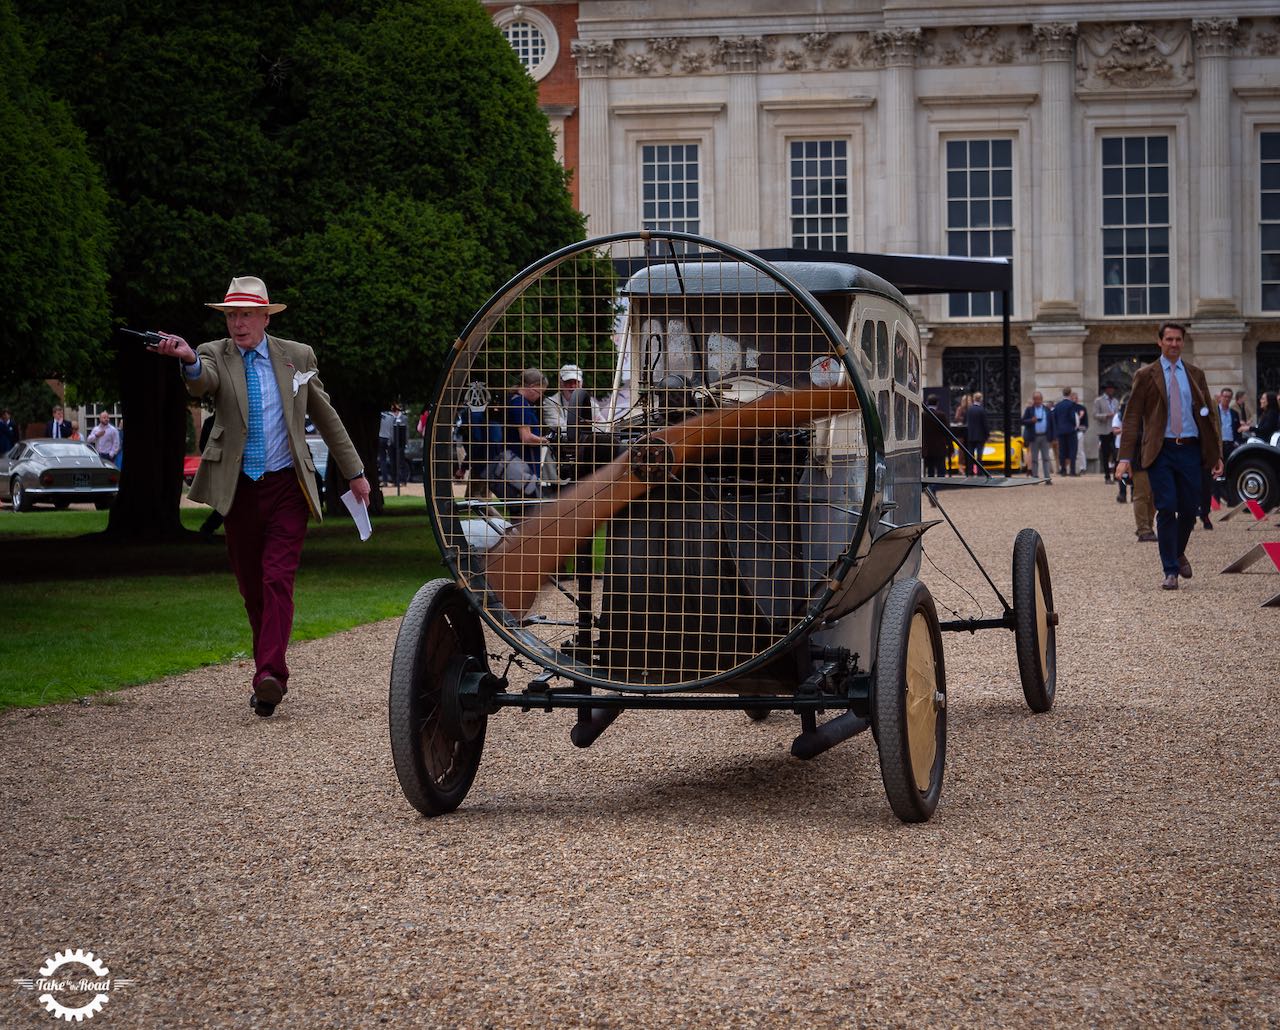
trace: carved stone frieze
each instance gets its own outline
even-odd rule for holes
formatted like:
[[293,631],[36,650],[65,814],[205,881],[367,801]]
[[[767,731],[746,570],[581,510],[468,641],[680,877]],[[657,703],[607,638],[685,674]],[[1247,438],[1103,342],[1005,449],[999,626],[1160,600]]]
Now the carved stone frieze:
[[948,28],[924,30],[918,63],[923,66],[941,66],[946,67],[1011,64],[1034,52],[1030,29],[1026,27],[967,26],[959,29]]
[[873,68],[881,57],[871,49],[869,33],[841,33],[813,32],[807,34],[755,37],[656,37],[585,43],[579,40],[573,44],[573,54],[578,58],[580,75],[632,77],[713,74],[727,71],[738,73],[773,71],[836,70],[862,67]]
[[1237,46],[1240,52],[1248,56],[1273,57],[1280,53],[1280,19],[1252,19],[1239,25]]
[[1091,26],[1081,33],[1079,76],[1083,88],[1090,90],[1138,89],[1180,85],[1191,81],[1190,34],[1185,23],[1168,25],[1131,23],[1123,26]]

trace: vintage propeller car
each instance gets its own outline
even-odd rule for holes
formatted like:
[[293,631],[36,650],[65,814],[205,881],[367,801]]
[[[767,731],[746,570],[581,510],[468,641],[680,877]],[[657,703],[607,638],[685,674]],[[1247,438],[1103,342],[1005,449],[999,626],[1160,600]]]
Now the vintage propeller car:
[[[1037,713],[1052,707],[1056,689],[1056,619],[1045,547],[1034,529],[1022,529],[1013,545],[1013,601],[999,618],[940,621],[931,593],[918,578],[921,536],[938,521],[921,521],[922,366],[918,330],[902,292],[876,274],[842,261],[774,261],[701,237],[672,231],[599,237],[554,253],[513,278],[473,319],[457,340],[431,408],[426,494],[433,529],[451,576],[425,584],[409,605],[395,645],[389,697],[390,738],[397,776],[408,801],[426,816],[452,811],[463,801],[479,766],[489,717],[504,709],[576,711],[571,741],[589,747],[622,711],[660,708],[735,710],[760,719],[777,710],[799,716],[792,754],[805,760],[864,730],[873,729],[888,803],[904,822],[928,819],[943,792],[948,703],[942,630],[1012,629],[1026,702]],[[555,369],[568,361],[581,368],[584,387],[566,399],[568,417],[556,460],[568,486],[537,485],[538,460],[513,423],[540,399],[533,369]],[[459,448],[472,447],[467,483],[457,480]],[[536,672],[520,690],[510,682],[513,667]],[[523,487],[512,489],[512,463],[523,463]]]

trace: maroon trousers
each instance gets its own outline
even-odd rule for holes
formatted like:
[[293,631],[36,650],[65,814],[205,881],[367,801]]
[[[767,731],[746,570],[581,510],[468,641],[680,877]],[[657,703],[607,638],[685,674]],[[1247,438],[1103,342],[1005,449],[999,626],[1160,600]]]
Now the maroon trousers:
[[289,672],[285,657],[294,615],[293,592],[296,571],[300,561],[309,508],[293,467],[267,474],[257,483],[241,474],[233,503],[224,521],[229,559],[242,596],[252,630],[255,665],[254,687],[268,674],[286,686]]

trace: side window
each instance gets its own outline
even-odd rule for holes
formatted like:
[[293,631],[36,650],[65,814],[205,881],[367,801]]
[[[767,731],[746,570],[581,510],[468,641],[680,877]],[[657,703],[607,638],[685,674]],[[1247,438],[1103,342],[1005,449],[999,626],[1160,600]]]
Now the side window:
[[907,378],[907,357],[908,349],[907,342],[901,332],[896,332],[894,337],[893,360],[893,377],[895,382],[905,385]]
[[878,321],[876,325],[876,373],[878,378],[888,378],[890,374],[888,330],[886,322]]
[[868,365],[874,370],[874,346],[875,324],[873,320],[868,319],[863,322],[861,337],[861,347],[864,354]]
[[906,439],[908,427],[907,422],[907,400],[904,394],[895,391],[894,402],[894,437],[897,441]]
[[908,402],[907,416],[908,428],[908,438],[912,440],[919,439],[921,425],[920,427],[921,414],[919,404],[913,400]]
[[890,433],[889,408],[889,391],[883,390],[877,394],[877,407],[883,433],[886,440],[889,439]]
[[920,361],[918,353],[914,349],[909,349],[908,354],[908,365],[907,388],[914,393],[919,393],[921,384],[920,371]]

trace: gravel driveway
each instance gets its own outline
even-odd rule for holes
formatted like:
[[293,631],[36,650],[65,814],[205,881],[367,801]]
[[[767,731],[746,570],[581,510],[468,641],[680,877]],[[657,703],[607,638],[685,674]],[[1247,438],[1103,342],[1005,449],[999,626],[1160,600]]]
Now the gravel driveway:
[[[1013,536],[1026,524],[1045,535],[1060,616],[1058,707],[1035,717],[1021,703],[1011,633],[946,636],[950,735],[944,799],[930,824],[901,826],[887,806],[869,734],[804,764],[788,756],[798,720],[777,715],[758,725],[739,714],[627,713],[587,752],[568,746],[569,713],[496,716],[475,787],[456,815],[426,822],[404,803],[393,775],[386,732],[386,690],[396,621],[295,647],[293,688],[276,719],[257,720],[246,706],[248,667],[216,666],[93,701],[1,716],[0,1022],[8,1027],[59,1025],[15,978],[33,978],[56,950],[84,948],[133,984],[113,987],[95,1026],[634,1025],[1270,1023],[1280,1022],[1280,820],[1276,819],[1280,610],[1257,607],[1280,588],[1280,576],[1215,574],[1260,538],[1237,520],[1194,536],[1188,552],[1196,577],[1178,594],[1162,593],[1155,545],[1135,543],[1130,512],[1095,475],[1042,487],[944,495],[945,504],[1007,592]],[[999,607],[944,525],[926,535],[926,552],[994,615]],[[926,562],[922,576],[941,602],[973,614],[975,604]]]

